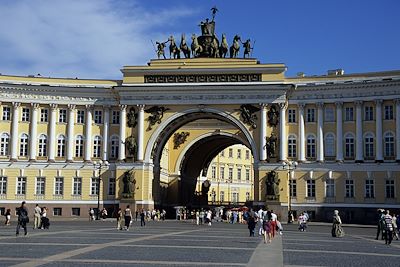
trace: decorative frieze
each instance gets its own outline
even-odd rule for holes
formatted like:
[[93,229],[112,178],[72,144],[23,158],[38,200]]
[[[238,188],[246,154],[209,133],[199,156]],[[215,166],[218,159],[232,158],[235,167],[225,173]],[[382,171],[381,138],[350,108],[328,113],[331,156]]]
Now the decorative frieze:
[[145,83],[206,83],[227,82],[261,82],[261,74],[193,74],[191,75],[145,75],[144,78]]

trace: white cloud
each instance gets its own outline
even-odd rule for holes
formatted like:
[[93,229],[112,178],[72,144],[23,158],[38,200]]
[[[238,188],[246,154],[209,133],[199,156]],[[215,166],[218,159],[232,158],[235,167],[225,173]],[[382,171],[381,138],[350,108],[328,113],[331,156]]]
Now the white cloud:
[[161,10],[151,13],[139,6],[137,1],[87,0],[83,1],[75,0],[43,0],[33,1],[29,0],[17,1],[10,0],[3,2],[0,11],[0,73],[7,74],[26,75],[39,73],[44,76],[59,77],[104,78],[122,78],[119,70],[123,65],[132,64],[136,65],[145,63],[155,55],[149,39],[164,39],[166,35],[155,30],[159,26],[174,23],[182,17],[192,15],[194,11],[184,8]]

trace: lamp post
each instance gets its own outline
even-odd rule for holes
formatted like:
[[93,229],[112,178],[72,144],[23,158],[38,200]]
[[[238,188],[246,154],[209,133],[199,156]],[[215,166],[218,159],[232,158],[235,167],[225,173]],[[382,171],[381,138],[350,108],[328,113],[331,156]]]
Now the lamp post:
[[282,163],[282,168],[285,170],[287,170],[287,176],[288,194],[287,192],[288,198],[288,223],[292,223],[291,216],[292,211],[291,208],[291,200],[292,194],[290,186],[291,185],[290,181],[291,177],[290,176],[291,172],[294,172],[298,165],[298,162],[296,161],[288,161]]
[[101,160],[93,162],[93,166],[95,173],[95,177],[96,175],[96,170],[100,171],[99,172],[98,176],[94,178],[97,178],[97,209],[96,220],[100,220],[100,183],[102,179],[101,178],[101,170],[104,169],[108,169],[109,165],[108,161],[104,161]]

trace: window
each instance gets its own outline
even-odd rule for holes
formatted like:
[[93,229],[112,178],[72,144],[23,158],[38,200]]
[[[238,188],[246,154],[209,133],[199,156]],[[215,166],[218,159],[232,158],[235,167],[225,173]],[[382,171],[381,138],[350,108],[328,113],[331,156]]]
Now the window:
[[224,202],[224,191],[220,191],[220,202]]
[[75,157],[83,157],[83,145],[84,139],[83,141],[83,136],[79,135],[78,135],[75,140]]
[[48,122],[48,109],[44,109],[42,108],[40,112],[40,122]]
[[38,195],[45,195],[45,177],[37,177],[36,180],[36,189],[35,194]]
[[293,197],[297,197],[297,181],[293,179],[291,179],[289,180],[290,192],[290,196]]
[[368,179],[365,182],[365,198],[374,198],[374,180]]
[[246,201],[250,201],[250,192],[246,192]]
[[237,168],[237,180],[240,181],[241,181],[242,168],[241,170],[241,168]]
[[111,196],[115,195],[116,191],[116,179],[114,178],[109,178],[108,189],[108,195],[112,195]]
[[307,111],[307,122],[315,122],[315,109],[313,108],[308,108]]
[[67,121],[67,110],[65,109],[60,109],[59,112],[59,123],[66,123]]
[[39,147],[38,154],[39,157],[46,157],[47,155],[47,136],[43,134],[42,133],[39,137],[39,141],[38,146]]
[[354,119],[354,108],[352,107],[345,107],[345,121],[353,121]]
[[311,198],[315,198],[316,194],[315,187],[315,180],[308,179],[307,182],[307,197]]
[[11,108],[6,106],[3,106],[2,120],[6,121],[10,121],[11,119]]
[[345,158],[354,158],[355,150],[355,148],[354,135],[349,133],[350,134],[346,134],[344,140],[345,138]]
[[63,195],[64,178],[62,177],[55,177],[55,187],[54,194],[57,195]]
[[223,180],[224,178],[224,172],[225,168],[224,167],[220,167],[220,180]]
[[28,135],[26,134],[22,134],[20,140],[20,156],[25,157],[28,155],[28,148],[29,144]]
[[3,176],[0,176],[0,195],[5,195],[7,192],[7,177]]
[[233,168],[231,167],[229,167],[228,172],[228,180],[231,181],[233,180]]
[[77,123],[80,124],[84,124],[85,122],[85,110],[77,110]]
[[102,111],[100,110],[95,110],[94,113],[94,122],[97,124],[101,124],[102,122]]
[[250,169],[246,169],[245,174],[246,172],[245,176],[246,174],[246,180],[247,182],[250,181]]
[[295,123],[296,121],[296,110],[294,109],[288,109],[288,122],[291,123]]
[[229,158],[233,158],[233,149],[231,148],[229,148],[228,152],[228,156]]
[[98,158],[101,156],[101,137],[99,136],[95,136],[93,145],[93,157]]
[[117,136],[112,136],[111,139],[111,150],[110,157],[113,158],[117,158],[119,153],[119,137]]
[[98,195],[99,193],[99,178],[92,177],[91,179],[91,183],[90,187],[91,189],[90,194],[93,195]]
[[212,179],[216,179],[216,166],[212,166],[211,169],[211,175]]
[[62,216],[62,208],[53,208],[53,216]]
[[325,186],[325,191],[326,197],[335,197],[335,183],[334,179],[328,179],[327,181],[326,179]]
[[250,151],[248,150],[246,150],[245,155],[245,159],[248,160],[250,159]]
[[365,157],[370,159],[374,157],[374,137],[372,133],[367,133],[364,138],[364,139]]
[[9,139],[10,141],[9,134],[7,133],[2,133],[0,137],[0,156],[8,156],[9,152]]
[[327,122],[331,122],[335,121],[334,110],[332,107],[326,107],[325,110],[324,116],[324,120]]
[[65,157],[65,151],[66,139],[64,135],[60,135],[57,140],[57,157]]
[[386,180],[385,183],[385,197],[387,198],[394,199],[395,197],[395,185],[394,180]]
[[394,138],[394,134],[390,132],[388,132],[384,134],[384,148],[385,148],[384,152],[385,157],[394,157],[395,152],[394,151],[395,147]]
[[119,124],[120,122],[120,111],[113,110],[112,113],[112,124]]
[[22,108],[22,114],[21,121],[25,122],[29,122],[30,118],[30,109],[28,108]]
[[373,107],[371,106],[365,106],[364,109],[364,120],[367,121],[373,121],[374,119]]
[[80,196],[82,192],[82,178],[78,177],[74,177],[73,180],[73,195],[78,196]]
[[346,181],[345,179],[345,197],[348,198],[354,198],[354,180],[347,179]]
[[238,203],[239,199],[239,193],[237,192],[233,192],[232,195],[232,201],[234,204]]
[[309,158],[315,158],[316,154],[316,141],[314,136],[313,135],[309,135],[307,138],[307,153],[306,157]]
[[296,136],[292,135],[289,135],[288,138],[288,157],[294,157],[292,158],[296,157],[297,146],[296,142],[297,144]]
[[72,216],[80,216],[80,208],[72,208]]
[[26,193],[26,177],[17,177],[17,189],[16,194],[19,195],[25,195]]
[[387,120],[392,120],[394,119],[393,110],[393,105],[385,105],[384,108],[384,119]]
[[334,157],[335,155],[335,137],[332,133],[328,133],[325,137],[325,156],[328,157]]
[[222,156],[220,157],[224,157],[225,153],[224,155],[224,150],[222,150],[220,155]]
[[241,159],[241,149],[238,149],[237,152],[237,159]]

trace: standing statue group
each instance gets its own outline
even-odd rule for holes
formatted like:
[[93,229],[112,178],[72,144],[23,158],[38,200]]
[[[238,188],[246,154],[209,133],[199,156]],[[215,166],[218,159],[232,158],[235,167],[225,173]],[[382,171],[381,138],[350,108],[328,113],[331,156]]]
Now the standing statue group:
[[235,35],[231,46],[229,47],[227,40],[226,35],[222,33],[221,42],[219,41],[215,32],[215,16],[218,10],[216,7],[211,8],[212,14],[212,20],[207,19],[199,24],[202,34],[200,37],[193,33],[191,37],[192,41],[191,46],[187,45],[185,34],[182,34],[180,44],[178,47],[175,38],[171,35],[166,42],[156,42],[156,51],[158,59],[162,58],[166,59],[165,48],[169,42],[169,58],[180,59],[182,53],[185,58],[196,57],[221,58],[226,58],[228,51],[230,58],[238,58],[241,45],[244,47],[243,58],[250,58],[252,55],[252,51],[254,48],[254,42],[252,46],[249,38],[243,43],[239,35]]

